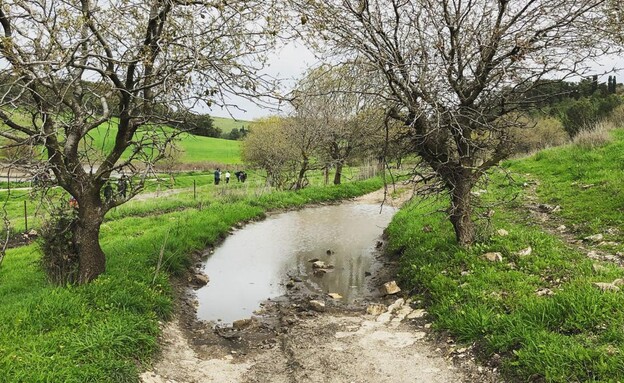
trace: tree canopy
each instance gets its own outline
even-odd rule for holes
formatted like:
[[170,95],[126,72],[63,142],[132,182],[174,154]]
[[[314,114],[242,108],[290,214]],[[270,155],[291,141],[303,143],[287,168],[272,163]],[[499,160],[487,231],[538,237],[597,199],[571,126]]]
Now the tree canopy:
[[[271,92],[270,82],[256,73],[263,67],[262,53],[269,49],[278,31],[277,4],[260,1],[194,1],[158,0],[149,2],[134,0],[83,0],[75,2],[32,0],[4,1],[0,10],[0,55],[4,64],[1,68],[0,118],[6,127],[0,133],[10,145],[26,145],[45,148],[46,161],[35,166],[54,172],[55,181],[78,201],[76,229],[73,233],[71,251],[78,255],[71,281],[88,282],[105,270],[105,258],[98,241],[99,227],[106,212],[141,191],[143,177],[128,179],[128,189],[124,198],[102,199],[100,191],[110,177],[116,174],[148,174],[155,162],[162,158],[177,132],[161,127],[176,117],[189,116],[183,112],[198,104],[226,104],[224,96],[227,92],[249,97]],[[113,145],[106,148],[91,147],[90,133],[104,129]]]
[[409,140],[414,151],[437,175],[443,187],[449,191],[451,204],[449,212],[459,243],[469,245],[475,240],[475,228],[471,218],[470,190],[486,171],[510,153],[509,130],[519,124],[512,112],[522,107],[527,92],[542,79],[583,73],[591,59],[601,55],[607,48],[591,27],[602,21],[601,11],[605,0],[525,0],[520,1],[388,0],[338,0],[316,1],[292,0],[293,7],[301,16],[302,28],[310,43],[339,61],[359,62],[376,71],[378,77],[384,79],[384,86],[373,90],[390,104],[386,114],[409,127]]

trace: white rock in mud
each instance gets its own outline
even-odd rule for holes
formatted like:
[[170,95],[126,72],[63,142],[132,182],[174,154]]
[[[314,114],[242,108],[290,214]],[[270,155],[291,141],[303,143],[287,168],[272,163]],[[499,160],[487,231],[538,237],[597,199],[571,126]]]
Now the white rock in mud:
[[339,294],[337,293],[328,293],[328,296],[331,297],[331,298],[336,300],[344,298]]
[[368,305],[368,306],[366,310],[366,313],[370,315],[374,315],[376,316],[381,314],[385,312],[386,310],[386,306],[382,304],[376,303]]
[[596,234],[594,235],[588,236],[584,238],[585,241],[594,242],[599,242],[603,240],[603,235],[601,234]]
[[499,252],[491,252],[483,254],[483,258],[491,262],[502,262],[503,258],[501,253]]
[[403,298],[399,298],[393,303],[389,306],[387,311],[391,313],[395,312],[396,310],[400,308],[405,304],[405,300]]
[[599,273],[605,272],[609,270],[608,269],[606,266],[596,263],[595,262],[592,266],[594,272]]
[[324,312],[326,308],[325,302],[317,300],[311,300],[309,303],[310,308],[315,311],[320,312]]
[[587,256],[590,258],[596,259],[600,258],[600,256],[597,251],[592,250],[587,253]]
[[191,277],[191,281],[190,282],[198,286],[204,286],[208,284],[209,282],[209,277],[206,275],[201,273],[197,273]]
[[232,327],[235,329],[240,330],[249,327],[254,323],[253,319],[249,318],[245,319],[242,319],[234,321]]
[[624,285],[624,279],[620,278],[616,279],[611,283],[616,286],[620,286]]
[[388,323],[390,322],[392,318],[392,314],[388,312],[385,312],[381,314],[376,318],[376,322],[381,323]]
[[403,320],[414,311],[409,305],[405,305],[395,312],[396,317],[399,318],[401,319],[399,320]]
[[596,245],[602,247],[607,246],[616,246],[620,245],[620,243],[613,241],[603,241],[597,244],[599,245]]
[[522,257],[526,256],[531,255],[532,251],[532,247],[530,246],[517,252],[516,255]]
[[331,265],[319,260],[312,263],[312,267],[316,269],[329,269],[334,267],[335,266]]
[[392,295],[397,293],[401,291],[400,287],[397,285],[396,281],[392,281],[385,283],[382,287],[382,292],[387,295]]
[[417,310],[413,310],[410,314],[407,315],[407,319],[415,319],[424,317],[427,313],[424,309],[415,309]]
[[620,290],[621,289],[617,286],[611,283],[595,282],[594,285],[595,286],[599,288],[603,291],[614,291],[616,292]]
[[536,291],[536,295],[539,296],[550,296],[554,295],[554,292],[551,290],[547,288],[541,288]]

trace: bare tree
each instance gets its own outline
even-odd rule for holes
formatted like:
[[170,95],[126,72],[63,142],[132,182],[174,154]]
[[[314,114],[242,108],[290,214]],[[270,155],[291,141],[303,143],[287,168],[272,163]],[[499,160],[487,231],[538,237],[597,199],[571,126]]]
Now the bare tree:
[[323,65],[310,71],[302,80],[294,93],[296,98],[293,102],[296,115],[305,125],[316,126],[314,142],[316,146],[317,157],[324,160],[326,166],[335,168],[333,184],[341,184],[342,170],[346,163],[356,155],[376,144],[380,147],[383,128],[383,115],[379,116],[378,111],[383,109],[383,105],[375,92],[369,92],[375,82],[362,67],[346,63],[339,66]]
[[292,0],[293,8],[300,12],[302,24],[308,31],[308,40],[339,59],[362,62],[373,65],[386,82],[382,96],[393,104],[388,114],[409,127],[410,146],[437,175],[450,195],[449,215],[460,245],[470,245],[475,239],[475,227],[472,217],[470,190],[485,172],[509,155],[510,145],[509,129],[519,124],[509,112],[516,110],[525,99],[524,95],[544,78],[550,76],[563,77],[573,73],[583,73],[585,62],[601,53],[600,43],[591,33],[589,26],[602,20],[598,10],[605,0],[471,0],[344,0],[310,1]]
[[621,44],[624,43],[624,4],[617,0],[608,0],[604,9],[607,23],[596,26],[598,27],[602,26],[604,31],[606,31],[606,35],[614,39],[617,43]]
[[298,107],[296,115],[290,118],[289,123],[286,127],[288,139],[290,143],[296,150],[298,154],[297,160],[296,178],[291,188],[299,190],[307,186],[307,173],[312,170],[318,169],[319,165],[319,160],[316,155],[322,142],[322,132],[323,122],[318,119],[311,117],[315,114],[314,110]]
[[295,169],[300,162],[300,149],[295,146],[291,138],[290,128],[295,124],[292,118],[273,116],[254,121],[253,125],[249,132],[242,142],[241,149],[241,153],[242,157],[245,162],[258,167],[262,169],[266,172],[268,184],[279,189],[285,188],[293,180]]
[[[165,154],[165,149],[175,137],[174,131],[163,126],[174,112],[185,110],[199,102],[222,103],[227,92],[250,96],[260,94],[267,84],[256,74],[263,62],[255,55],[267,49],[277,32],[275,10],[268,10],[275,5],[259,1],[105,0],[82,0],[74,2],[55,0],[11,0],[2,2],[0,9],[0,26],[3,34],[0,40],[1,69],[0,118],[6,126],[0,133],[12,145],[27,145],[44,148],[47,167],[53,172],[57,183],[78,201],[75,230],[71,233],[72,249],[78,260],[75,282],[86,283],[105,271],[105,257],[98,240],[100,227],[106,211],[123,203],[142,189],[142,178],[134,178],[126,196],[103,200],[99,192],[113,173],[144,174]],[[97,134],[105,136],[106,146],[92,147]]]

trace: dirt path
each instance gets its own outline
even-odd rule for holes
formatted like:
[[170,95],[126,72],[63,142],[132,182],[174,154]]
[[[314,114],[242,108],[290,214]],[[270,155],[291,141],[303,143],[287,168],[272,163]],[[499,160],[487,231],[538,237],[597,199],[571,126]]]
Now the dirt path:
[[[142,374],[140,379],[145,383],[265,383],[341,383],[386,382],[391,383],[414,382],[501,382],[491,369],[480,367],[475,364],[469,348],[456,347],[451,340],[438,337],[431,332],[426,313],[416,302],[406,301],[402,298],[385,296],[358,307],[344,307],[328,298],[326,308],[312,308],[307,297],[292,297],[266,303],[264,319],[235,323],[235,328],[212,330],[204,324],[197,322],[182,309],[176,319],[164,326],[161,342],[162,354],[152,369]],[[380,203],[383,199],[383,190],[358,198],[364,203]],[[411,193],[407,192],[394,199],[386,199],[387,204],[397,206],[409,198]],[[193,306],[192,300],[182,300],[181,306],[188,308]]]

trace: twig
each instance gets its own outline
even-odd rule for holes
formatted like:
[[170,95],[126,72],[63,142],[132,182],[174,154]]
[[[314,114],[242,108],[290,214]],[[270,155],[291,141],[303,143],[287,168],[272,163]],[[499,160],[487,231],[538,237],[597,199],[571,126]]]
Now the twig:
[[168,238],[170,230],[168,230],[166,234],[162,245],[159,253],[159,257],[154,276],[152,283],[153,284],[155,283],[156,279],[161,268],[164,254],[164,252]]

